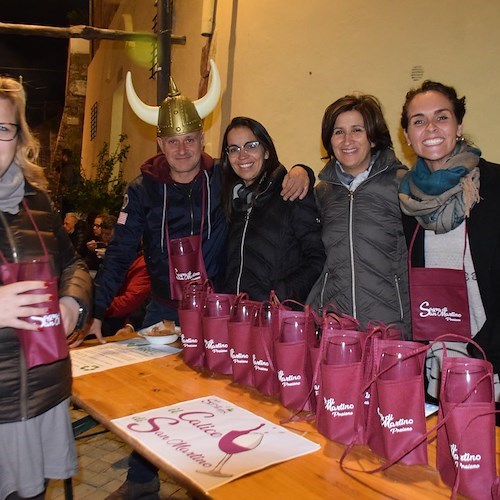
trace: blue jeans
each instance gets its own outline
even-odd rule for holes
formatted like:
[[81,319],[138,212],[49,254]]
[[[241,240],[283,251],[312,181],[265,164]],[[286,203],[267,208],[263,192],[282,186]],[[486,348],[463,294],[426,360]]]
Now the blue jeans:
[[[128,464],[129,467],[127,477],[127,481],[138,483],[145,483],[153,480],[158,474],[158,468],[143,457],[138,453],[134,451],[129,457]],[[177,310],[169,308],[161,303],[152,300],[148,305],[143,323],[143,327],[147,327],[157,323],[163,320],[170,320],[175,321],[178,325],[178,317]]]

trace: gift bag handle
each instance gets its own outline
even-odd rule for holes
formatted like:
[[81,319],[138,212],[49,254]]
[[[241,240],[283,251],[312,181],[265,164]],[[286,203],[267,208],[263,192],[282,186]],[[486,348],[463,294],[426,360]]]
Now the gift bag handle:
[[357,329],[362,329],[362,325],[358,319],[346,314],[339,309],[338,306],[332,303],[329,303],[323,308],[322,313],[323,318],[327,317],[331,317],[335,319],[341,328],[345,328],[345,323],[349,323]]
[[463,343],[470,343],[474,345],[478,349],[482,355],[484,360],[487,360],[487,357],[482,347],[476,342],[472,339],[466,339],[462,336],[450,333],[448,333],[441,335],[429,343],[429,347],[430,346],[437,342],[441,342],[443,345],[443,350],[446,356],[446,346],[443,342],[447,339],[456,340]]

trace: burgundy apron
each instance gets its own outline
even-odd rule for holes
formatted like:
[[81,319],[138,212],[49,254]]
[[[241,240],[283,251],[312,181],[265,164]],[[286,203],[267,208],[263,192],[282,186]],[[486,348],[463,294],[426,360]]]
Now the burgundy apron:
[[[444,333],[452,333],[470,339],[471,333],[469,307],[465,274],[464,268],[458,269],[412,267],[411,255],[415,239],[420,226],[417,225],[411,241],[408,253],[411,311],[413,339],[426,341],[433,340]],[[467,237],[466,233],[464,245],[464,257]]]
[[168,226],[168,217],[165,221],[169,256],[168,260],[169,264],[169,271],[170,293],[172,300],[181,300],[183,295],[185,284],[189,282],[196,281],[205,282],[208,278],[203,258],[202,247],[202,240],[205,210],[205,177],[202,175],[202,208],[200,234],[170,240]]
[[3,284],[9,284],[21,281],[41,280],[46,282],[47,286],[45,289],[31,291],[26,293],[34,294],[39,293],[52,295],[53,299],[42,303],[33,304],[32,307],[46,307],[50,312],[41,316],[31,316],[23,319],[29,323],[38,325],[38,330],[31,330],[17,329],[17,334],[28,368],[51,363],[66,358],[69,354],[66,338],[60,312],[58,296],[58,280],[52,267],[45,243],[24,199],[23,205],[40,240],[44,255],[38,258],[27,261],[9,263],[0,251],[0,274]]

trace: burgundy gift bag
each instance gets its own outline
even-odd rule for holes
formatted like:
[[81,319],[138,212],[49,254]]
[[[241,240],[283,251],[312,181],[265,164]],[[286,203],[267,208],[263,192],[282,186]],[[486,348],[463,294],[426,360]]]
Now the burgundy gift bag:
[[319,350],[318,382],[319,390],[316,412],[316,425],[319,432],[328,438],[345,444],[358,443],[362,442],[364,420],[363,389],[362,351],[366,333],[352,330],[337,330],[324,327]]
[[287,300],[281,303],[278,309],[279,325],[279,332],[274,335],[279,336],[274,345],[280,400],[281,404],[287,408],[297,411],[315,411],[315,397],[312,388],[312,366],[309,352],[316,342],[316,328],[312,310],[309,306],[305,306],[303,311],[290,310],[286,308],[286,303],[295,302]]
[[276,301],[271,300],[261,303],[255,310],[251,326],[250,345],[250,350],[252,358],[253,372],[253,385],[263,395],[274,397],[279,394],[279,386],[275,364],[274,348],[274,344],[278,337],[274,337],[279,333],[279,328],[272,325],[278,324],[278,305]]
[[[412,267],[411,253],[419,226],[417,225],[408,251],[410,296],[411,305],[412,333],[414,340],[433,340],[447,331],[463,337],[464,342],[471,337],[470,317],[465,274],[464,268],[458,269]],[[467,234],[464,244],[464,256],[467,238]]]
[[[334,331],[338,334],[351,332],[352,331],[361,331],[362,329],[360,322],[352,317],[340,312],[334,305],[329,304],[323,308],[323,312],[320,323],[320,331],[318,337],[321,338],[326,335],[331,335]],[[314,368],[313,372],[313,384],[315,397],[318,398],[320,386],[319,373],[320,343],[318,342],[316,346],[310,346],[309,350],[311,359],[311,364]]]
[[206,296],[205,301],[202,320],[204,348],[205,354],[205,368],[211,372],[228,375],[232,374],[232,363],[229,352],[229,343],[228,324],[230,316],[230,310],[232,305],[236,299],[236,295],[212,293],[208,292]]
[[446,356],[446,348],[443,343],[443,353],[440,395],[440,404],[438,414],[437,453],[437,467],[443,481],[459,493],[469,498],[476,499],[492,498],[492,488],[496,481],[496,465],[495,408],[492,364],[484,359],[450,357]]
[[24,207],[39,238],[43,251],[42,257],[28,261],[9,263],[0,251],[0,259],[2,263],[0,267],[0,273],[3,284],[9,284],[21,281],[42,280],[46,282],[47,288],[31,291],[26,293],[36,293],[49,294],[54,298],[49,301],[36,304],[37,307],[45,307],[50,311],[42,316],[33,316],[23,319],[29,323],[38,325],[39,329],[34,331],[18,329],[17,334],[28,368],[32,368],[36,366],[49,364],[68,357],[69,352],[64,329],[61,319],[58,296],[58,281],[51,264],[45,243],[27,205],[23,199]]
[[[168,241],[169,251],[169,274],[171,297],[174,300],[181,300],[183,295],[184,287],[187,282],[196,281],[202,283],[207,280],[207,274],[203,259],[201,238],[200,234],[187,237],[174,239]],[[203,230],[203,223],[201,230]]]
[[165,228],[167,239],[169,257],[168,261],[169,269],[170,295],[171,299],[176,300],[182,300],[184,290],[186,283],[194,282],[205,283],[208,278],[205,265],[203,258],[202,243],[202,239],[205,215],[206,193],[206,183],[205,176],[202,176],[202,208],[200,228],[199,234],[174,239],[170,239],[168,223],[168,218],[165,218]]
[[[366,428],[367,443],[373,451],[391,463],[397,460],[407,465],[428,464],[426,441],[421,439],[426,433],[425,402],[424,391],[423,368],[427,346],[415,342],[396,340],[385,340],[375,337],[371,345],[371,355],[375,375],[366,386],[371,387]],[[414,444],[422,440],[418,447]]]
[[246,385],[253,386],[253,368],[251,346],[251,325],[255,310],[260,304],[258,301],[252,301],[239,297],[232,306],[228,326],[229,351],[232,364],[232,376],[234,382]]
[[199,369],[204,367],[205,356],[203,336],[202,316],[206,295],[211,289],[211,285],[208,280],[203,284],[196,282],[190,282],[185,285],[184,294],[178,310],[180,329],[181,327],[181,339],[183,346],[183,358],[185,363],[193,368]]

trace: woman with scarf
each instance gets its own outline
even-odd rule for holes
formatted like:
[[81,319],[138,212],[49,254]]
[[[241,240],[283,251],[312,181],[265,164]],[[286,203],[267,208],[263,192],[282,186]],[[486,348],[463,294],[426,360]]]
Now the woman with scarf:
[[253,119],[245,117],[235,117],[227,127],[223,140],[221,160],[224,176],[222,198],[229,222],[227,261],[223,290],[230,293],[246,292],[252,300],[267,300],[272,289],[280,300],[291,299],[304,302],[323,265],[325,257],[321,236],[321,227],[313,193],[314,176],[309,169],[310,181],[309,190],[304,199],[291,202],[283,199],[280,193],[287,170],[280,164],[274,144],[269,134],[262,124]]
[[[500,167],[481,158],[481,152],[463,138],[463,120],[465,113],[465,97],[459,98],[454,88],[432,81],[425,81],[420,87],[409,91],[402,111],[401,123],[406,138],[418,157],[416,165],[407,175],[400,187],[400,202],[403,212],[409,217],[404,218],[405,231],[411,255],[410,273],[413,329],[414,338],[425,337],[430,321],[444,320],[442,328],[434,326],[434,331],[440,330],[444,333],[459,333],[465,337],[472,337],[484,350],[497,375],[500,371]],[[434,349],[427,362],[428,394],[437,398],[440,353]],[[423,288],[424,295],[420,296],[417,290],[418,281],[411,270],[416,268],[433,269],[427,273],[435,281],[434,288],[438,293],[432,293],[431,287]],[[439,279],[442,269],[446,273],[453,268],[461,277],[461,286],[451,290],[450,280]],[[467,355],[467,343],[452,342],[447,350],[453,355]]]
[[[91,279],[85,264],[78,256],[47,194],[47,181],[41,167],[37,165],[38,145],[27,125],[25,115],[26,96],[22,85],[14,79],[0,76],[0,374],[0,499],[43,498],[48,478],[69,478],[76,472],[77,458],[68,406],[71,392],[71,364],[64,335],[83,325],[91,299]],[[37,351],[38,358],[33,357],[33,347],[42,335],[45,358]],[[31,276],[23,274],[34,265],[39,266]],[[56,356],[51,356],[55,345],[59,346]],[[48,343],[53,347],[46,353]],[[32,343],[26,343],[28,336]]]

